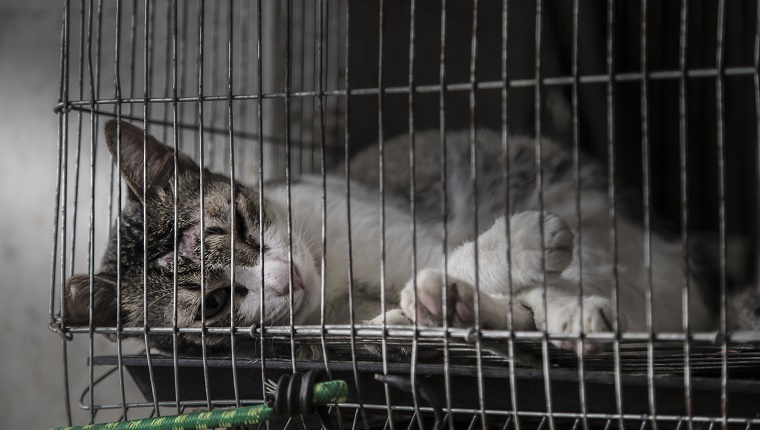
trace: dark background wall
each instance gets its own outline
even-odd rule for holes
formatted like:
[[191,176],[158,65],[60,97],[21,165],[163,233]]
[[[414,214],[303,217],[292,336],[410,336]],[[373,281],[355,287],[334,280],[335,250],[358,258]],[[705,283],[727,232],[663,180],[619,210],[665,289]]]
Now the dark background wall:
[[[726,217],[728,232],[749,239],[757,234],[757,122],[753,75],[725,76],[723,92],[726,177]],[[718,231],[718,119],[715,76],[697,77],[692,74],[686,81],[686,139],[688,155],[689,205],[689,226],[691,231]],[[658,226],[677,232],[680,228],[679,113],[679,79],[649,79],[648,84],[648,134],[650,149],[652,207]],[[641,80],[625,80],[625,76],[614,83],[614,138],[616,181],[634,195],[634,206],[641,206],[642,162]],[[350,84],[352,89],[378,87],[378,1],[371,1],[351,6]],[[541,72],[544,77],[572,76],[572,1],[545,1],[542,19]],[[649,2],[646,18],[647,64],[648,71],[678,71],[681,2]],[[407,87],[409,79],[409,2],[396,0],[385,0],[383,83],[384,87]],[[535,78],[535,43],[536,5],[533,0],[508,3],[508,81]],[[416,1],[414,75],[415,86],[439,84],[440,26],[440,1]],[[607,1],[580,1],[578,68],[579,76],[606,75]],[[726,68],[754,66],[757,1],[742,0],[726,2],[724,38],[724,64]],[[445,82],[469,83],[472,28],[472,2],[447,1]],[[481,83],[502,80],[502,1],[482,0],[478,2],[476,81]],[[689,2],[686,65],[689,70],[716,69],[718,2]],[[606,162],[608,138],[606,82],[579,84],[579,134],[581,147]],[[641,2],[615,2],[614,35],[614,73],[640,73]],[[572,145],[571,86],[543,86],[541,102],[542,134]],[[377,95],[353,96],[350,102],[351,141],[354,149],[378,139]],[[508,124],[510,133],[535,134],[534,86],[510,87],[508,92]],[[382,122],[386,137],[409,132],[408,94],[385,94]],[[474,122],[479,126],[501,130],[502,98],[500,89],[477,90]],[[416,130],[439,128],[439,96],[437,92],[414,94],[414,121]],[[471,125],[468,91],[449,91],[445,98],[446,128],[461,129]],[[632,216],[642,216],[635,209]]]

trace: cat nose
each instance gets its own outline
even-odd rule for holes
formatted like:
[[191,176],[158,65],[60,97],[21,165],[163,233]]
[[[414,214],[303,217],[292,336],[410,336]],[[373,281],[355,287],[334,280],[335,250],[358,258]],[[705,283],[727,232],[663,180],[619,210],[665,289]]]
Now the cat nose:
[[[290,281],[286,274],[284,277],[278,277],[277,281],[272,283],[265,283],[265,289],[277,295],[282,296],[288,295],[290,288]],[[294,292],[298,291],[303,290],[303,285],[298,273],[294,267],[293,274],[293,288]]]
[[[265,290],[279,296],[288,295],[290,290],[290,278],[288,274],[292,266],[287,262],[278,260],[267,260],[264,265],[264,282]],[[303,289],[303,285],[295,265],[292,270],[293,291],[295,292]]]

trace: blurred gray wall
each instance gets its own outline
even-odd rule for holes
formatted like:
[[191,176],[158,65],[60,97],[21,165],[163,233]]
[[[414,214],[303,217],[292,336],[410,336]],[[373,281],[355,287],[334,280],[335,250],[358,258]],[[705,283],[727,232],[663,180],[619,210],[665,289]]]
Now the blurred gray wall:
[[[21,0],[4,0],[0,5],[0,155],[0,231],[2,255],[0,259],[0,392],[0,427],[11,429],[41,429],[67,425],[62,339],[48,329],[58,136],[58,118],[53,109],[58,99],[61,29],[63,2],[32,2]],[[87,423],[89,414],[78,407],[79,396],[88,385],[88,338],[82,336],[68,343],[68,374],[74,423]],[[84,151],[80,179],[80,212],[76,237],[78,245],[74,267],[77,272],[86,272],[87,215],[89,187],[89,153]],[[116,380],[95,393],[99,401],[119,401]],[[110,161],[106,151],[100,151],[97,158],[97,176],[108,175]],[[102,338],[95,338],[95,354],[113,353],[114,345]],[[107,201],[108,186],[100,186],[95,199],[102,205]],[[96,230],[107,231],[108,221],[102,215],[96,222]],[[101,233],[96,239],[96,253],[101,252],[107,235]],[[99,420],[117,419],[119,414],[108,413],[98,416]],[[127,378],[126,393],[134,395],[135,389]],[[74,159],[76,146],[70,144],[68,157]],[[87,132],[82,139],[84,148],[89,145],[90,138]],[[76,115],[70,114],[70,127],[76,124]],[[70,172],[69,189],[73,189],[73,174]],[[89,118],[84,118],[84,129],[88,130]],[[72,13],[78,13],[78,6],[72,3]],[[72,38],[80,30],[72,27]],[[99,207],[95,210],[101,214],[108,213]]]
[[[47,329],[51,255],[57,136],[57,117],[52,111],[57,99],[62,2],[32,2],[21,0],[4,0],[0,5],[0,146],[0,244],[2,251],[0,262],[0,387],[0,414],[3,428],[19,428],[40,429],[65,424],[60,338]],[[84,375],[71,375],[75,380]]]

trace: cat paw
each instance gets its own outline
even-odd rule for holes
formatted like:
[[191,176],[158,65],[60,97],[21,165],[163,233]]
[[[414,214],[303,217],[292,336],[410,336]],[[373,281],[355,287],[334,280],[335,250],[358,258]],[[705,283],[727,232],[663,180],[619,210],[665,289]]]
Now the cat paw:
[[449,325],[453,327],[471,327],[474,321],[473,303],[475,290],[470,284],[448,275],[448,289],[444,288],[444,272],[432,269],[424,269],[417,273],[417,297],[415,297],[414,280],[410,280],[401,292],[400,304],[403,311],[410,318],[414,318],[416,308],[418,325],[427,326],[442,326],[444,316],[443,307],[444,303],[443,298],[447,291],[447,313]]
[[299,345],[296,350],[295,359],[301,361],[318,361],[322,359],[322,352],[321,348],[317,345],[312,345]]
[[[607,298],[598,296],[583,297],[583,310],[574,296],[565,296],[560,301],[556,298],[548,302],[548,312],[543,312],[543,306],[539,305],[532,308],[537,330],[546,330],[549,334],[560,335],[571,335],[578,336],[581,332],[585,334],[612,331],[611,303]],[[597,353],[605,350],[605,343],[586,340],[584,346],[584,353]],[[576,351],[579,344],[576,340],[555,340],[551,342],[556,346],[569,351]],[[542,302],[542,298],[533,302]]]
[[401,309],[391,309],[386,312],[385,315],[381,314],[370,320],[367,320],[362,323],[369,325],[375,325],[382,326],[385,321],[386,326],[397,325],[411,325],[412,322]]
[[748,288],[728,296],[728,323],[730,329],[737,330],[760,330],[760,291]]
[[574,245],[574,235],[565,222],[560,218],[552,213],[544,212],[543,217],[543,248],[541,240],[541,227],[538,222],[540,213],[536,211],[517,213],[511,217],[511,229],[514,264],[528,273],[533,273],[535,279],[541,280],[541,260],[542,248],[544,252],[544,266],[548,277],[560,276],[572,261]]
[[[407,317],[401,309],[391,309],[385,313],[385,322],[386,326],[397,325],[412,325],[411,319]],[[394,345],[387,345],[387,352],[391,357],[402,359],[409,356],[411,354],[411,350],[408,346]],[[364,348],[372,354],[379,357],[383,355],[382,347],[381,343],[368,343],[364,345]],[[370,320],[364,321],[364,324],[369,325],[384,326],[383,313]]]

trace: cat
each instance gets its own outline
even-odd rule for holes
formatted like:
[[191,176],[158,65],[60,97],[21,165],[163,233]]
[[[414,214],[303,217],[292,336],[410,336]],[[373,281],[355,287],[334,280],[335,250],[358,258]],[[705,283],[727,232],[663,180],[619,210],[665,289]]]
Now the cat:
[[[489,329],[508,329],[508,312],[513,330],[544,330],[554,334],[608,332],[615,326],[610,291],[614,280],[608,203],[603,168],[584,158],[580,160],[579,183],[581,214],[577,232],[575,166],[570,151],[549,139],[542,139],[543,209],[541,213],[536,185],[536,141],[531,137],[509,136],[509,207],[503,182],[504,159],[500,135],[486,130],[477,130],[477,201],[471,179],[469,134],[455,131],[447,135],[447,277],[442,270],[443,255],[440,180],[440,134],[428,131],[416,135],[416,223],[414,248],[411,234],[408,135],[385,141],[386,171],[386,204],[384,208],[386,315],[380,315],[381,208],[378,187],[377,146],[358,153],[351,162],[350,203],[346,198],[346,179],[337,173],[326,176],[326,255],[322,255],[322,177],[305,175],[292,182],[289,213],[285,183],[266,183],[261,206],[258,188],[235,183],[233,198],[228,177],[203,169],[203,209],[201,213],[200,167],[187,155],[175,151],[148,134],[143,154],[144,131],[128,123],[111,120],[105,126],[105,140],[115,162],[120,147],[120,173],[127,186],[128,197],[119,221],[121,250],[117,254],[117,240],[114,232],[98,272],[92,277],[94,326],[116,326],[117,313],[117,263],[120,277],[120,318],[123,326],[144,326],[143,301],[147,297],[147,322],[152,327],[171,327],[174,314],[174,280],[176,268],[177,327],[200,327],[203,315],[208,327],[229,327],[232,302],[236,326],[249,326],[261,323],[261,290],[264,289],[264,324],[289,325],[291,284],[294,325],[320,324],[321,282],[324,277],[325,321],[328,325],[349,323],[348,288],[349,251],[352,257],[353,313],[358,323],[408,325],[416,315],[418,325],[439,326],[443,324],[442,294],[448,290],[448,321],[452,327],[473,327],[476,274],[474,262],[477,248],[480,326]],[[647,270],[644,261],[644,231],[636,223],[617,217],[619,316],[622,330],[646,331]],[[681,247],[654,234],[652,239],[653,330],[674,332],[683,331]],[[70,324],[89,323],[90,275],[74,275],[66,281],[64,319]],[[693,331],[708,330],[716,324],[701,289],[693,276],[689,320]],[[178,336],[178,350],[190,353],[200,350],[201,334],[183,333]],[[229,335],[206,335],[208,350],[229,348]],[[152,348],[172,351],[172,336],[150,336]],[[231,235],[234,229],[234,285],[230,283]],[[555,345],[573,351],[576,341],[554,340]],[[602,342],[586,341],[586,352],[602,350]],[[351,246],[348,241],[347,204],[350,208]],[[413,247],[416,251],[416,277],[412,277]],[[201,309],[201,275],[203,271],[205,295]],[[288,214],[292,228],[292,248],[288,236]],[[582,320],[578,286],[582,278]],[[203,229],[204,255],[201,266],[201,233]],[[175,182],[177,239],[175,250]],[[473,207],[477,207],[477,235]]]

